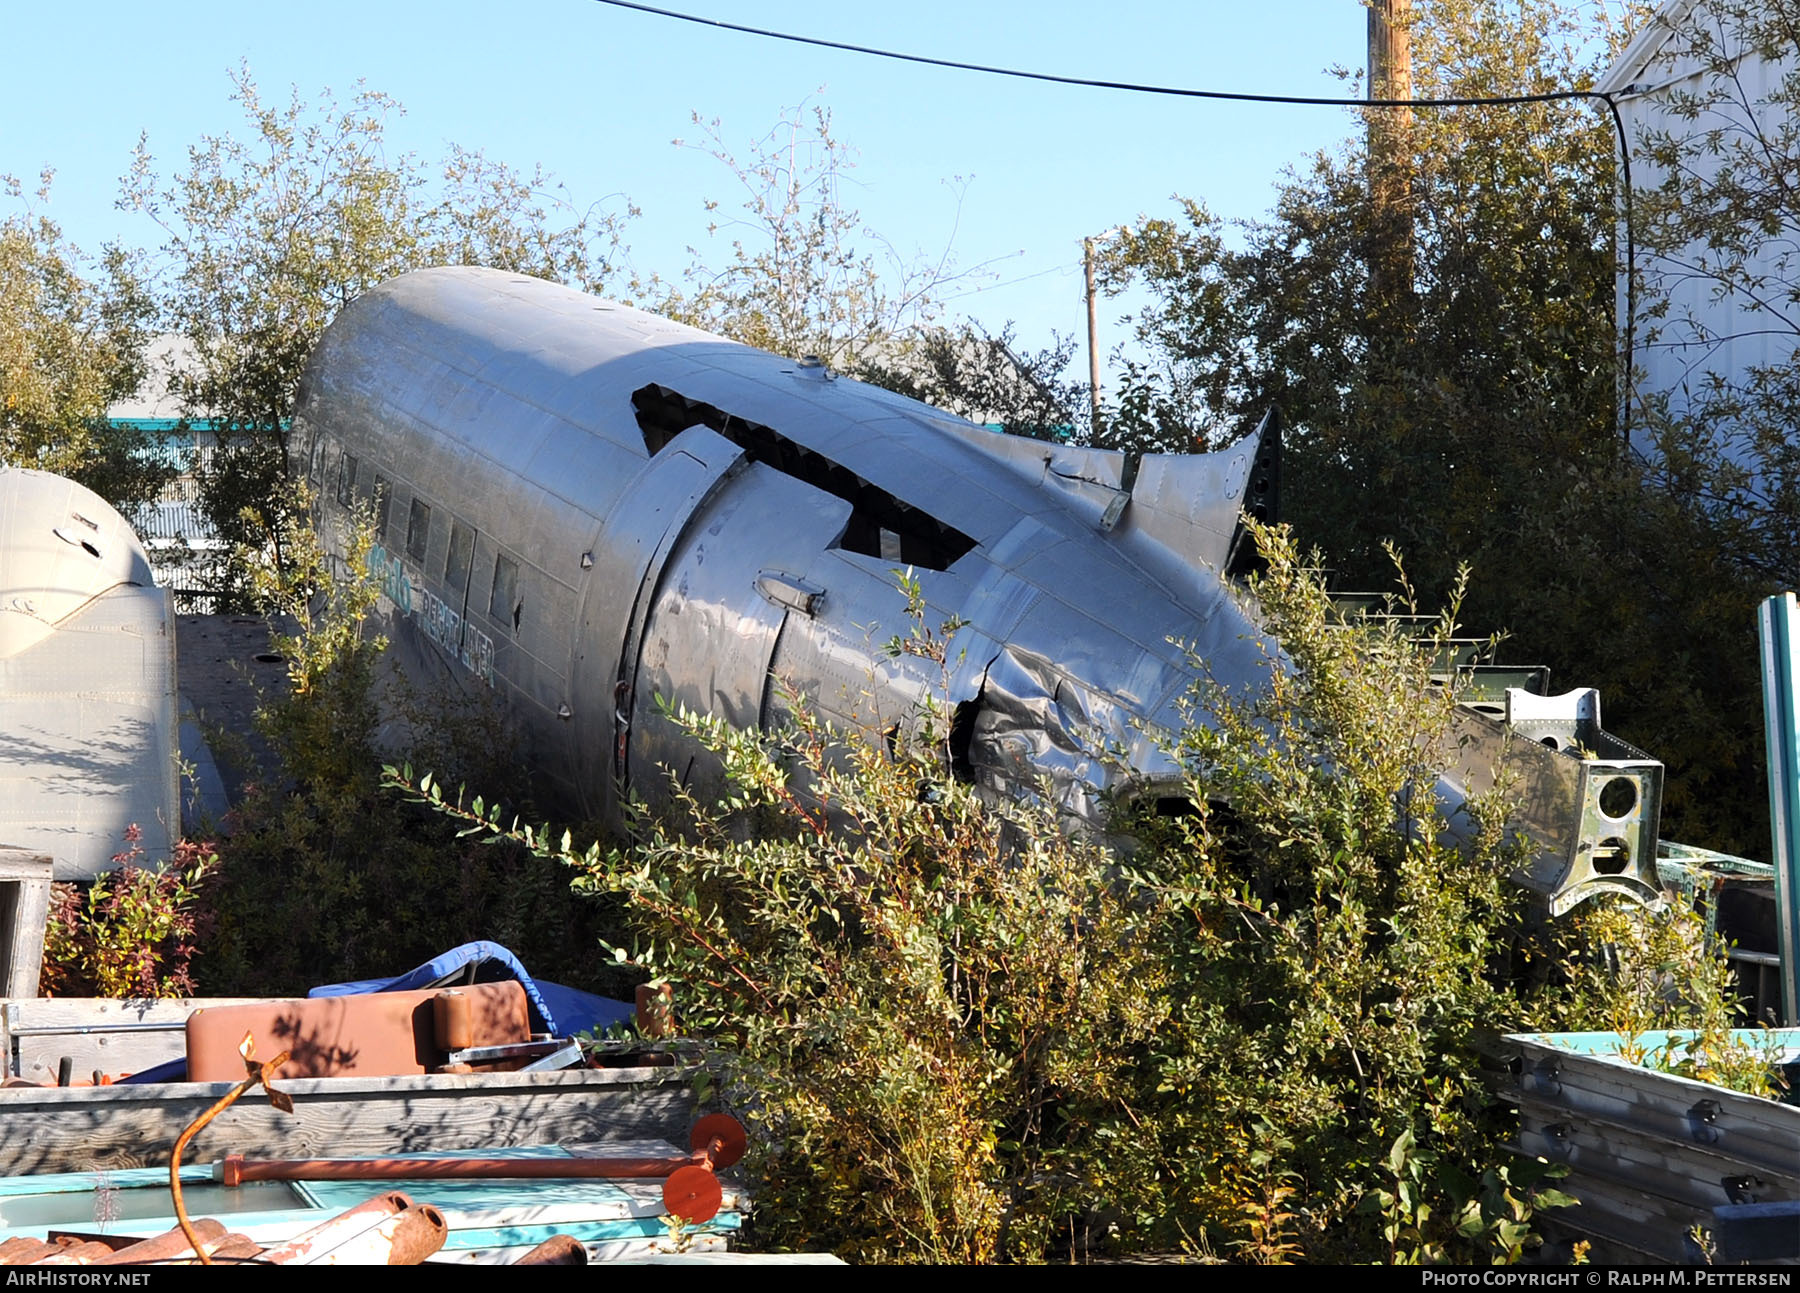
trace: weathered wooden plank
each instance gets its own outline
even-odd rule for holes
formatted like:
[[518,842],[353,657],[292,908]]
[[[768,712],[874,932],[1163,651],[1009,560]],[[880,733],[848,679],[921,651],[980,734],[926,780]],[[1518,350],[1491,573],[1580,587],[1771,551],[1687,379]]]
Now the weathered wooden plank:
[[1628,1247],[1653,1260],[1673,1264],[1689,1264],[1703,1260],[1703,1254],[1690,1236],[1695,1226],[1710,1229],[1711,1212],[1698,1212],[1653,1194],[1632,1190],[1626,1185],[1574,1173],[1556,1185],[1578,1199],[1580,1204],[1572,1208],[1548,1210],[1545,1214],[1578,1231]]
[[1554,1212],[1545,1210],[1534,1215],[1533,1226],[1546,1242],[1541,1260],[1560,1265],[1572,1259],[1575,1243],[1587,1244],[1586,1262],[1597,1266],[1676,1265],[1648,1250],[1656,1241],[1655,1236],[1630,1227],[1628,1234],[1615,1235],[1602,1232],[1604,1227],[1569,1224],[1580,1209],[1565,1209]]
[[1705,1146],[1646,1135],[1634,1127],[1623,1127],[1593,1116],[1577,1116],[1529,1101],[1521,1105],[1519,1144],[1526,1154],[1569,1165],[1575,1172],[1612,1179],[1639,1190],[1653,1191],[1694,1209],[1697,1216],[1725,1203],[1755,1201],[1800,1198],[1800,1162],[1792,1163],[1786,1173],[1751,1170],[1733,1157],[1709,1152]]
[[[645,1137],[685,1144],[694,1114],[686,1070],[646,1067],[566,1072],[412,1076],[375,1079],[301,1079],[279,1084],[295,1103],[294,1115],[283,1114],[254,1092],[214,1120],[190,1150],[190,1158],[207,1161],[230,1152],[266,1157],[312,1157],[419,1152]],[[165,1165],[173,1142],[187,1125],[231,1087],[220,1082],[70,1089],[24,1087],[0,1090],[0,1176]]]
[[74,1076],[85,1081],[95,1069],[110,1075],[138,1072],[186,1054],[184,1028],[189,1014],[196,1009],[243,1004],[254,999],[230,998],[162,999],[0,998],[0,1055],[6,1075],[24,1077],[36,1081],[55,1081],[60,1058],[71,1057]]
[[1661,1261],[1685,1264],[1706,1259],[1693,1233],[1712,1229],[1714,1209],[1731,1202],[1729,1188],[1747,1199],[1789,1197],[1800,1191],[1800,1109],[1577,1049],[1596,1039],[1578,1035],[1565,1047],[1549,1037],[1511,1037],[1523,1058],[1515,1094],[1521,1117],[1520,1150],[1572,1167],[1558,1186],[1581,1201],[1579,1206],[1549,1215],[1562,1227]]
[[1599,1118],[1677,1143],[1701,1144],[1759,1174],[1787,1175],[1800,1160],[1800,1108],[1680,1077],[1514,1038],[1523,1043],[1524,1069],[1520,1079],[1521,1099],[1529,1098],[1545,1109],[1560,1108],[1575,1116]]
[[[1560,1213],[1562,1223],[1579,1234],[1612,1239],[1648,1257],[1669,1262],[1701,1261],[1703,1254],[1691,1235],[1698,1230],[1712,1230],[1717,1206],[1728,1197],[1722,1181],[1731,1179],[1732,1165],[1720,1161],[1684,1160],[1677,1153],[1658,1158],[1656,1142],[1631,1145],[1631,1131],[1584,1121],[1570,1127],[1570,1135],[1547,1135],[1522,1108],[1519,1146],[1527,1154],[1570,1165],[1570,1172],[1556,1186],[1580,1201],[1579,1206]],[[1793,1197],[1792,1182],[1753,1178],[1747,1188],[1762,1199],[1778,1194]]]
[[53,871],[53,858],[45,853],[0,844],[0,993],[22,996],[38,992]]

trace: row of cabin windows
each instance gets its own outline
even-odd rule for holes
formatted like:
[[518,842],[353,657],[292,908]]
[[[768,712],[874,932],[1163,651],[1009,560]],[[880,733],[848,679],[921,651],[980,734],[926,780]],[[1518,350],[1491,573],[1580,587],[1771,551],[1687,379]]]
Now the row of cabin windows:
[[[522,617],[522,606],[517,597],[518,564],[502,552],[497,552],[490,589],[488,614],[503,622],[510,620],[516,633]],[[472,568],[476,530],[453,517],[443,576],[445,584],[452,592],[467,596]],[[416,495],[410,505],[405,546],[407,554],[423,568],[430,544],[432,507]],[[355,502],[360,460],[347,452],[341,456],[336,493],[339,503],[349,509]],[[378,472],[374,478],[377,538],[385,544],[388,540],[392,491],[391,481]]]

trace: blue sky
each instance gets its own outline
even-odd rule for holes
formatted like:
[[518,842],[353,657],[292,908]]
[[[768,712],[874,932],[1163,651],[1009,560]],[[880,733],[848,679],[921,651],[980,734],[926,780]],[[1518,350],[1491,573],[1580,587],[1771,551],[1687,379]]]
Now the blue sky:
[[[1026,83],[770,42],[575,0],[515,0],[511,3],[316,0],[287,6],[171,0],[157,5],[114,3],[16,6],[7,16],[10,73],[0,84],[0,170],[30,181],[45,164],[58,171],[49,212],[87,250],[109,239],[154,246],[158,230],[112,206],[140,130],[166,174],[198,136],[242,129],[227,73],[243,59],[268,100],[330,88],[345,99],[360,79],[406,106],[389,141],[432,158],[451,140],[521,167],[543,163],[583,201],[631,199],[644,213],[626,232],[637,270],[679,276],[690,244],[722,262],[727,248],[707,245],[705,198],[732,202],[734,180],[715,160],[670,141],[695,136],[690,114],[719,118],[729,141],[745,146],[800,101],[823,103],[859,159],[847,197],[892,244],[936,255],[950,239],[959,265],[989,264],[993,277],[960,285],[953,307],[992,327],[1014,318],[1028,344],[1083,328],[1079,240],[1145,213],[1169,212],[1173,193],[1197,197],[1228,218],[1260,215],[1284,169],[1348,136],[1357,123],[1342,109],[1232,105]],[[1362,62],[1366,16],[1357,0],[1267,0],[1257,5],[1135,0],[1099,5],[1048,0],[915,0],[906,6],[850,6],[783,0],[665,0],[665,6],[734,21],[910,52],[1073,75],[1214,89],[1319,95],[1345,92],[1326,68]],[[959,207],[947,178],[969,179]],[[1109,325],[1102,349],[1123,334]]]

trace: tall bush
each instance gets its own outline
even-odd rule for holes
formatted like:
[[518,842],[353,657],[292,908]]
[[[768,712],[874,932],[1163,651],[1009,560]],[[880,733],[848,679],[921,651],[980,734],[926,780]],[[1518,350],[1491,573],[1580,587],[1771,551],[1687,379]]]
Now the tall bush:
[[[1510,1121],[1485,1082],[1483,1038],[1624,1014],[1645,1004],[1644,956],[1596,960],[1583,940],[1534,916],[1529,895],[1506,878],[1518,861],[1500,797],[1446,817],[1435,794],[1436,770],[1450,762],[1452,697],[1432,683],[1428,656],[1374,627],[1344,623],[1284,532],[1257,531],[1268,570],[1251,588],[1283,653],[1268,689],[1251,695],[1205,681],[1194,690],[1192,722],[1169,739],[1186,772],[1187,814],[1140,819],[1129,860],[1063,832],[1042,805],[983,801],[954,779],[940,744],[942,703],[928,705],[912,742],[823,730],[796,698],[794,725],[779,736],[730,732],[712,718],[680,717],[722,754],[733,789],[717,804],[680,791],[668,816],[640,816],[633,846],[589,850],[390,769],[389,780],[484,838],[510,840],[574,868],[578,890],[619,893],[637,937],[613,955],[674,987],[690,1024],[723,1043],[727,1094],[749,1114],[759,1150],[758,1239],[774,1246],[826,1247],[862,1259],[986,1261],[1099,1250],[1183,1247],[1247,1261],[1513,1261],[1530,1249],[1532,1208],[1567,1198],[1544,1190],[1543,1167],[1509,1155]],[[1663,967],[1667,1027],[1719,1010],[1719,952],[1691,942]],[[1636,910],[1606,912],[1612,931],[1646,928],[1644,949],[1672,945],[1653,931],[1669,917]],[[892,648],[942,657],[955,640],[919,624]]]
[[[1132,1056],[1157,1026],[1159,976],[1140,950],[1141,895],[1114,880],[1109,857],[1093,844],[1061,834],[1047,805],[986,804],[948,775],[930,715],[915,739],[893,746],[884,734],[827,732],[796,696],[794,726],[778,736],[730,731],[716,720],[683,713],[678,718],[721,754],[734,790],[720,804],[703,803],[677,784],[671,813],[638,816],[634,848],[583,850],[503,819],[479,800],[465,810],[424,778],[418,796],[494,838],[511,838],[574,866],[578,891],[621,893],[639,937],[615,956],[674,985],[687,1023],[729,1040],[726,1090],[746,1108],[759,1154],[758,1240],[776,1247],[828,1247],[852,1259],[971,1263],[1042,1256],[1054,1222],[1095,1206],[1088,1169],[1130,1084]],[[943,638],[919,624],[900,648],[942,657]],[[413,790],[409,772],[389,779]]]

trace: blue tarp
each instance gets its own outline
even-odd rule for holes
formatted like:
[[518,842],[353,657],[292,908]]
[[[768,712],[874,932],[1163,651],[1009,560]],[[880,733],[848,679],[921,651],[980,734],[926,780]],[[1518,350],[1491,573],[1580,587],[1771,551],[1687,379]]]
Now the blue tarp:
[[508,948],[484,939],[455,947],[401,975],[393,977],[317,986],[308,991],[308,997],[348,996],[379,992],[413,990],[448,984],[463,978],[471,966],[477,967],[480,981],[491,982],[510,977],[522,984],[530,1006],[534,1030],[562,1038],[628,1021],[633,1013],[633,1006],[551,982],[534,980]]

